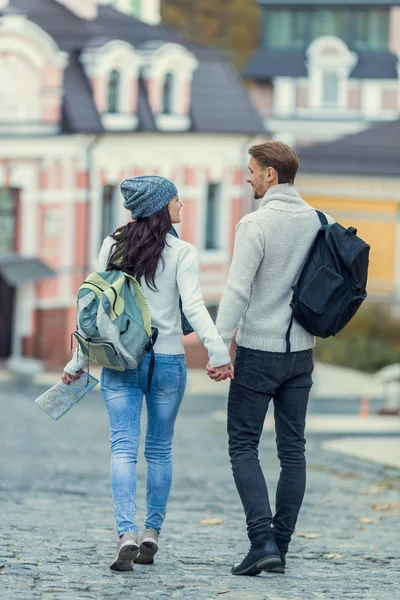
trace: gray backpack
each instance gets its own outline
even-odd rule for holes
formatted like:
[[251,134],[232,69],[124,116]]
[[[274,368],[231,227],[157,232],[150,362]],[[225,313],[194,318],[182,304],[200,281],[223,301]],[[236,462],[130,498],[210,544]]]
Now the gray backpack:
[[131,276],[120,270],[91,273],[79,288],[77,298],[77,329],[73,334],[77,340],[79,348],[87,360],[108,368],[123,371],[127,369],[136,369],[146,352],[151,352],[151,358],[148,381],[148,388],[150,392],[155,360],[153,347],[157,339],[158,330],[151,327],[150,311],[139,283]]

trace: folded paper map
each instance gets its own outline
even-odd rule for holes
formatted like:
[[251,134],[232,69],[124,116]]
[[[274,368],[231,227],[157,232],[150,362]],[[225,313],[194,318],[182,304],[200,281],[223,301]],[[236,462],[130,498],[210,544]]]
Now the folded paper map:
[[56,421],[65,414],[91,390],[99,383],[98,379],[85,372],[77,380],[68,385],[61,381],[51,388],[38,398],[35,401],[40,408]]

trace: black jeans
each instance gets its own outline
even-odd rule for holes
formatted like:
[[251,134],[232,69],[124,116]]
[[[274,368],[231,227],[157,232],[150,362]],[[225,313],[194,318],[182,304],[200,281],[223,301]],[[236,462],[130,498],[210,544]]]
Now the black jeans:
[[[231,382],[228,405],[228,420],[229,452],[235,481],[246,516],[248,535],[252,542],[273,531],[278,548],[286,553],[290,542],[304,496],[306,479],[305,442],[304,433],[309,393],[312,385],[313,357],[312,350],[288,353],[267,352],[238,347],[235,359],[235,379]],[[258,446],[269,404],[273,397],[277,450],[281,471],[276,494],[276,513],[272,515],[267,487],[258,456]]]

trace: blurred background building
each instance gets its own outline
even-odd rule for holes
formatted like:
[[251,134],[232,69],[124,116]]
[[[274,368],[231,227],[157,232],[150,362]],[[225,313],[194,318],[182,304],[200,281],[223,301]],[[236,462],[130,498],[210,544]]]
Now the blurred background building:
[[304,199],[317,209],[322,209],[330,214],[345,227],[356,226],[360,236],[367,240],[371,247],[368,287],[369,299],[390,304],[395,307],[400,307],[400,221],[398,216],[400,195],[400,119],[395,121],[377,125],[369,129],[335,141],[299,149],[301,171],[297,183]]
[[[0,362],[13,354],[42,359],[48,368],[62,366],[68,356],[69,336],[74,327],[76,290],[88,271],[93,270],[102,239],[130,217],[123,207],[118,185],[123,178],[146,173],[165,175],[177,183],[184,206],[180,235],[200,249],[202,290],[210,313],[215,318],[231,260],[235,226],[241,216],[254,208],[245,178],[250,144],[266,139],[281,139],[297,147],[302,165],[296,187],[310,204],[327,212],[344,225],[355,226],[372,247],[368,292],[372,302],[336,340],[321,341],[316,348],[327,360],[372,371],[397,359],[400,335],[400,322],[391,320],[400,303],[400,1],[368,0],[323,0],[314,3],[307,0],[9,0],[0,0]],[[194,334],[185,339],[189,366],[204,366],[206,356]]]
[[74,329],[76,289],[94,265],[103,238],[130,218],[123,206],[118,184],[126,177],[148,173],[159,174],[175,180],[184,203],[184,221],[179,233],[200,250],[202,269],[201,276],[206,302],[214,315],[229,268],[236,222],[250,209],[248,194],[244,190],[244,171],[250,139],[262,131],[262,124],[236,72],[220,53],[185,42],[177,32],[153,24],[160,22],[160,3],[156,1],[97,0],[0,0],[0,171],[1,253],[36,257],[52,268],[57,276],[37,284],[21,282],[17,293],[4,276],[0,281],[1,303],[0,314],[1,360],[13,353],[12,340],[17,338],[24,356],[39,358],[49,367],[61,366],[68,357],[70,332]]
[[261,10],[261,35],[260,46],[251,57],[245,68],[244,75],[251,82],[250,91],[253,101],[264,120],[265,127],[275,139],[280,139],[297,146],[336,139],[362,130],[378,122],[397,119],[400,108],[400,4],[398,0],[320,0],[316,2],[309,0],[258,0]]

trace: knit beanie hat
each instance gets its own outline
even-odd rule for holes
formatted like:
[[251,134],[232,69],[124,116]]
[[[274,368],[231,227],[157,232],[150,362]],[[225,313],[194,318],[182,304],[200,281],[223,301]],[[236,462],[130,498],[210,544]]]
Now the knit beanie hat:
[[135,219],[148,217],[157,212],[168,204],[178,193],[176,186],[169,180],[163,177],[150,175],[152,176],[140,176],[129,178],[123,181],[120,186],[121,191],[124,198],[124,207],[131,211],[132,218]]

